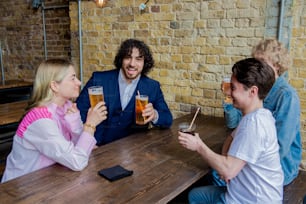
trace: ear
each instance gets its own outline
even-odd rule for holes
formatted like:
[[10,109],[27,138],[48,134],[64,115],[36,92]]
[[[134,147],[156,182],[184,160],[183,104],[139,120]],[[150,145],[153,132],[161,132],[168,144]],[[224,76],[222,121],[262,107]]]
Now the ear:
[[253,96],[257,96],[258,94],[258,87],[256,86],[252,86],[250,89],[250,95]]
[[51,90],[56,93],[57,91],[58,93],[59,86],[58,88],[58,83],[54,81],[51,81],[50,86]]
[[274,71],[275,75],[276,78],[280,76],[279,71],[280,73],[280,67],[277,63],[276,65],[273,66],[275,67],[272,67]]

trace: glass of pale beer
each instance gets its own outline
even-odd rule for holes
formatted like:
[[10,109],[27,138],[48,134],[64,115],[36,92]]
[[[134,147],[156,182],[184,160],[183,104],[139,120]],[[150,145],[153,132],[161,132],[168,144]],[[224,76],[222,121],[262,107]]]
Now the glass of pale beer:
[[88,88],[88,92],[90,101],[91,107],[95,107],[98,102],[103,101],[104,101],[103,88],[102,86],[92,86]]
[[144,125],[144,121],[146,118],[142,116],[142,112],[145,108],[145,107],[148,103],[148,96],[146,95],[136,95],[135,102],[135,108],[136,120],[136,124],[140,125]]
[[232,99],[230,95],[231,91],[231,87],[230,78],[231,77],[227,76],[225,78],[224,76],[221,87],[223,93],[225,97],[224,102],[227,103],[232,103]]

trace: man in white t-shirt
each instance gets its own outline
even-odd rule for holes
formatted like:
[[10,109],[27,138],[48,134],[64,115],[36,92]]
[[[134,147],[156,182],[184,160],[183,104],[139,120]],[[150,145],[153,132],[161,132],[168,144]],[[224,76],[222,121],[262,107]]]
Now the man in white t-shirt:
[[283,195],[283,181],[284,177],[280,162],[279,151],[274,118],[269,110],[263,108],[263,100],[273,85],[275,78],[275,74],[273,70],[269,65],[254,58],[250,58],[239,61],[232,67],[231,87],[231,95],[233,99],[233,105],[243,113],[243,117],[235,131],[233,132],[227,155],[222,155],[214,153],[200,138],[198,134],[194,136],[185,133],[179,132],[179,141],[184,147],[193,151],[197,151],[209,165],[217,171],[221,178],[227,182],[227,187],[211,186],[205,186],[192,189],[189,195],[189,201],[191,204],[198,203],[241,203],[245,204],[252,203],[282,203]]

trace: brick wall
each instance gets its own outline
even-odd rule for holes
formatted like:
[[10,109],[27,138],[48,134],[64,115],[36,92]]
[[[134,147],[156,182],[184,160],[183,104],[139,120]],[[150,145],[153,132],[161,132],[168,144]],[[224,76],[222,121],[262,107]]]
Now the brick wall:
[[292,85],[298,92],[300,98],[301,106],[301,128],[303,148],[304,148],[303,155],[303,162],[306,166],[306,1],[300,0],[295,0],[292,6],[293,22],[291,37],[290,48],[291,55],[293,56],[293,65],[290,71],[290,82]]
[[32,80],[35,72],[36,68],[43,59],[53,57],[70,57],[70,28],[69,7],[68,0],[46,0],[45,3],[46,8],[51,6],[66,5],[66,8],[52,9],[46,9],[45,12],[46,38],[46,47],[47,53],[45,54],[42,6],[35,10],[30,2],[31,1],[19,0],[16,1],[2,0],[0,2],[0,39],[1,47],[3,50],[3,65],[5,72],[5,79],[23,79]]

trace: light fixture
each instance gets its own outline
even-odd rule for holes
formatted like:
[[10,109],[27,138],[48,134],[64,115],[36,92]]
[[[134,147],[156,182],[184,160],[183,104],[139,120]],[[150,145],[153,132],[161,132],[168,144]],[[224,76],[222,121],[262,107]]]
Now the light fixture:
[[95,0],[96,4],[96,6],[101,8],[105,6],[107,2],[107,0]]

